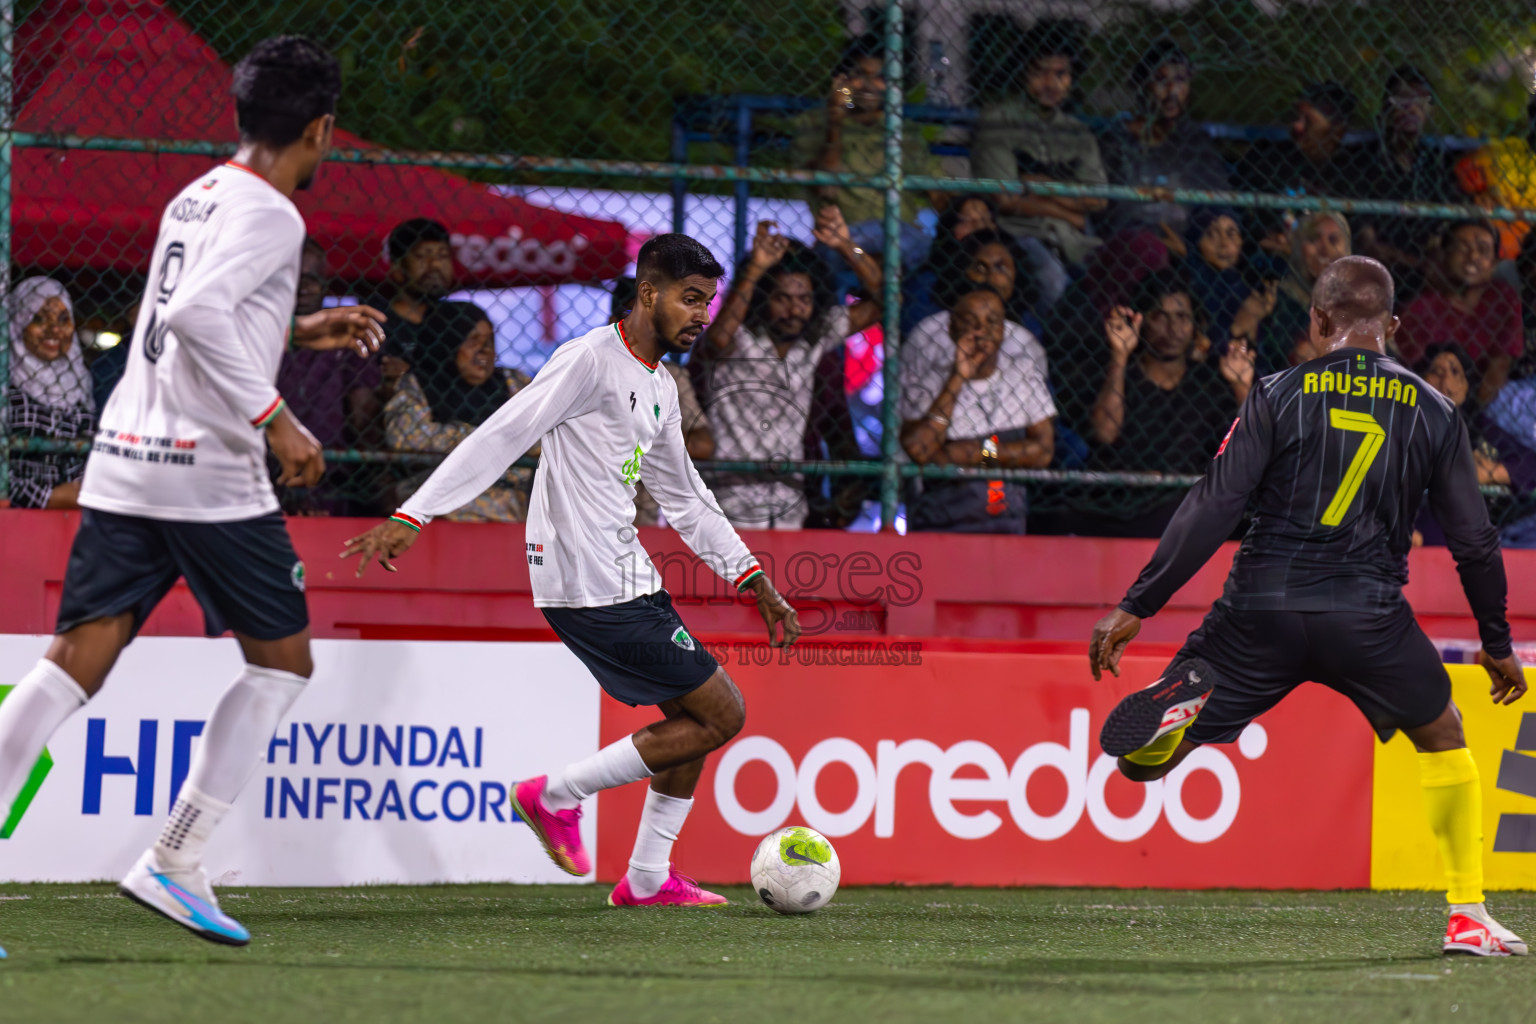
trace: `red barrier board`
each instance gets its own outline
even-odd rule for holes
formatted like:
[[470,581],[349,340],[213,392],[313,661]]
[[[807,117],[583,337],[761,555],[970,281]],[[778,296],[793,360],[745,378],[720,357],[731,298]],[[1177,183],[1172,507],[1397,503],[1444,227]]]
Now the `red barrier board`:
[[[1119,696],[1154,679],[1167,655],[1128,657],[1121,680],[1092,681],[1083,655],[933,651],[914,644],[900,655],[906,664],[864,665],[803,664],[827,659],[813,648],[791,650],[786,664],[762,645],[731,645],[724,660],[748,701],[747,725],[739,737],[709,759],[674,859],[682,870],[712,882],[744,883],[751,852],[762,835],[785,823],[805,823],[828,834],[840,853],[844,883],[1234,888],[1356,888],[1369,886],[1373,734],[1351,704],[1320,686],[1303,686],[1237,743],[1203,748],[1164,781],[1146,788],[1122,779],[1098,749],[1097,730]],[[644,796],[638,784],[600,795],[598,877],[615,880],[625,869]],[[654,709],[630,709],[605,698],[600,736],[607,743],[655,719]]]

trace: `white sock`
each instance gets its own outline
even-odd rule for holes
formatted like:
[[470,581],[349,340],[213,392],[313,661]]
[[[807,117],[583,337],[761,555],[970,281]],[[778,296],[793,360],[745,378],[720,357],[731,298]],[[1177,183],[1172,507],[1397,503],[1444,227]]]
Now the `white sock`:
[[231,805],[257,769],[280,720],[305,687],[307,679],[292,673],[247,664],[241,673],[221,698],[205,727],[182,792],[196,791],[219,805]]
[[693,798],[675,798],[649,788],[627,874],[632,893],[641,898],[648,898],[658,893],[669,876],[671,850],[694,803]]
[[230,808],[230,804],[213,799],[186,782],[182,787],[170,815],[154,848],[155,857],[159,866],[167,870],[190,869],[200,865],[204,848],[214,829]]
[[7,818],[12,804],[54,731],[74,712],[86,703],[88,697],[76,681],[60,666],[45,657],[0,702],[0,824]]
[[542,799],[551,810],[557,811],[575,808],[593,793],[650,777],[654,774],[645,764],[631,736],[627,736],[601,749],[595,755],[570,765],[560,774],[551,776]]

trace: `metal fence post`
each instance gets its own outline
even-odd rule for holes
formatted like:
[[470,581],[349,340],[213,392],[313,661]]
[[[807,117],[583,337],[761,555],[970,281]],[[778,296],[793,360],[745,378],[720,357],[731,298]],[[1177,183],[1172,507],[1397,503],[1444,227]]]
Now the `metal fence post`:
[[[0,380],[8,390],[10,380],[9,293],[11,270],[12,237],[13,135],[14,131],[13,78],[14,0],[0,0],[0,272],[4,272],[0,279],[0,306]],[[9,499],[9,408],[7,403],[0,411],[0,503]]]
[[[672,133],[670,158],[675,164],[686,164],[688,159],[688,129],[684,113],[680,107],[675,107],[671,129]],[[683,234],[686,230],[686,202],[688,183],[686,179],[679,177],[672,180],[672,232]]]
[[901,252],[902,146],[904,91],[902,86],[903,52],[903,11],[900,0],[890,0],[886,8],[885,70],[886,92],[884,113],[885,147],[885,188],[883,266],[883,296],[882,431],[881,521],[883,530],[894,531],[901,476],[897,460],[899,445],[899,422],[897,414],[899,395],[900,297]]

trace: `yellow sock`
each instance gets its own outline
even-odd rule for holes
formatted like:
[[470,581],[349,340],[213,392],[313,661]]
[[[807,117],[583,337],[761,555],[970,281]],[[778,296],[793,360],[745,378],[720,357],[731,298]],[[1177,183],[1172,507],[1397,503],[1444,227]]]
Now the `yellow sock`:
[[1429,821],[1445,866],[1448,885],[1448,903],[1483,903],[1482,836],[1482,804],[1479,772],[1469,750],[1461,749],[1418,754],[1420,774]]
[[1125,756],[1127,760],[1135,764],[1148,767],[1160,765],[1168,761],[1176,750],[1188,727],[1186,724],[1143,747]]

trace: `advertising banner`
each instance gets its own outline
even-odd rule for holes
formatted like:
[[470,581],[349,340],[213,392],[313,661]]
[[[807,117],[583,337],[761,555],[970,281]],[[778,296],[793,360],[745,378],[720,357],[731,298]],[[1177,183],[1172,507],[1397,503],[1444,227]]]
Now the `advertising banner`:
[[[733,742],[709,760],[674,859],[687,873],[715,882],[746,882],[750,855],[761,836],[787,823],[804,823],[828,835],[839,849],[845,884],[1051,885],[1204,888],[1347,888],[1370,884],[1371,730],[1349,701],[1319,686],[1304,686],[1234,743],[1201,749],[1163,781],[1143,786],[1122,779],[1096,742],[1104,716],[1122,695],[1155,679],[1167,657],[1127,657],[1121,679],[1092,680],[1084,656],[924,650],[915,645],[847,659],[837,646],[798,646],[786,653],[748,644],[718,652],[747,699],[747,726]],[[615,878],[624,871],[644,793],[639,786],[602,794],[598,877]],[[655,712],[603,701],[603,742],[609,742],[655,718]]]
[[[1490,699],[1488,673],[1474,665],[1448,665],[1455,701],[1462,716],[1465,736],[1479,770],[1482,785],[1485,888],[1492,890],[1536,889],[1536,697],[1529,695],[1511,706],[1494,705]],[[1377,889],[1442,889],[1445,885],[1442,864],[1426,819],[1415,750],[1409,741],[1399,734],[1390,743],[1376,746],[1373,808],[1371,883]]]
[[[208,847],[207,866],[216,883],[287,886],[491,881],[577,882],[549,862],[531,831],[512,817],[508,795],[509,782],[557,768],[597,750],[599,687],[561,644],[414,642],[321,640],[314,643],[316,669],[311,683],[279,727],[258,770]],[[128,647],[103,691],[61,727],[0,835],[0,881],[86,881],[119,878],[157,836],[196,749],[208,714],[240,668],[239,647],[230,639],[143,637]],[[45,651],[49,637],[0,636],[0,661],[17,677]],[[582,823],[589,843],[596,839],[595,807]]]

